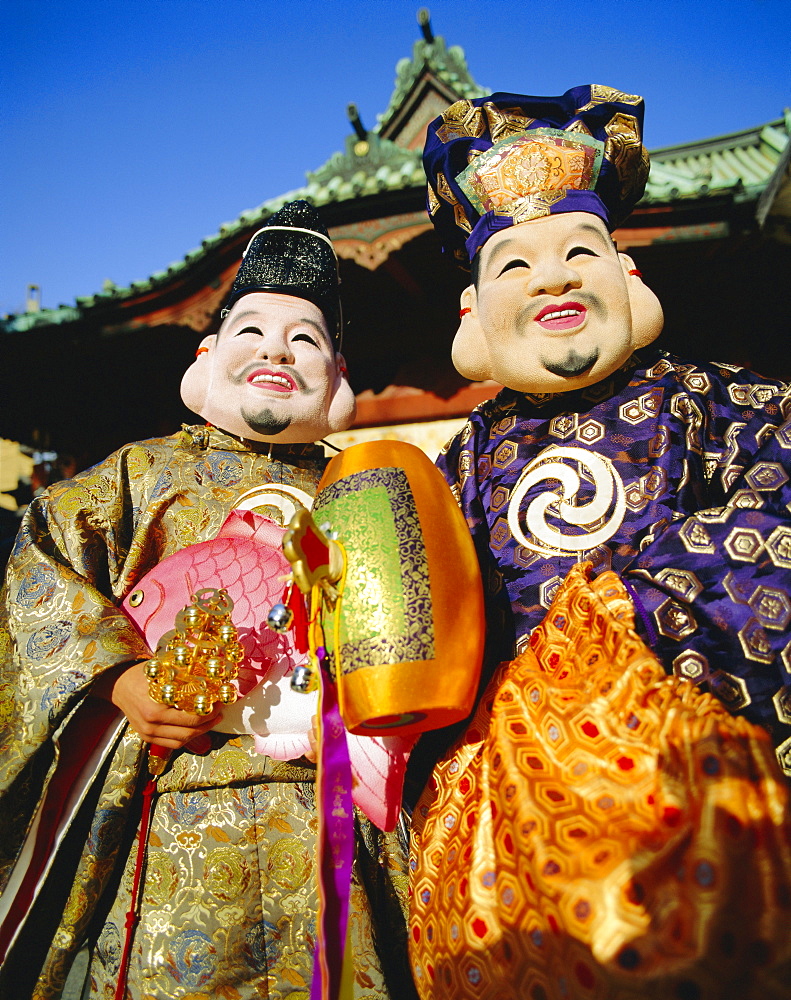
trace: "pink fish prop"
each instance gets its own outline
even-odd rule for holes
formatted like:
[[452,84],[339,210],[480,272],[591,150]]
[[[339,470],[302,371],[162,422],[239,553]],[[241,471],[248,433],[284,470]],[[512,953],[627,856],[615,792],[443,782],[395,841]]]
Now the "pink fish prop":
[[[237,681],[239,700],[224,709],[217,731],[253,734],[256,750],[277,760],[294,760],[310,750],[309,735],[317,708],[317,691],[306,695],[291,690],[290,677],[293,667],[306,661],[306,654],[297,652],[291,633],[280,634],[270,631],[265,623],[270,608],[280,600],[291,568],[280,548],[284,529],[265,517],[251,511],[235,510],[227,517],[216,538],[184,548],[163,560],[140,581],[121,606],[153,650],[162,636],[173,628],[175,616],[201,588],[225,588],[234,603],[232,615],[245,656]],[[416,737],[369,737],[347,734],[353,779],[352,801],[382,830],[393,830],[398,820],[406,764]]]

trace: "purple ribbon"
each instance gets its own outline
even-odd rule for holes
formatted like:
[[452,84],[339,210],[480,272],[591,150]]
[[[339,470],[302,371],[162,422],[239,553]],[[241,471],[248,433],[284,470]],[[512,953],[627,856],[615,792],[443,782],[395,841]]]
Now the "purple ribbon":
[[658,644],[658,635],[652,624],[651,619],[643,603],[634,587],[624,575],[621,579],[627,592],[630,597],[648,638],[648,643],[654,650]]
[[317,787],[319,807],[319,838],[318,847],[320,912],[310,996],[311,1000],[336,1000],[339,994],[346,936],[354,854],[354,832],[351,767],[344,725],[339,712],[336,688],[323,669],[324,649],[320,648],[317,652],[321,664],[321,739]]

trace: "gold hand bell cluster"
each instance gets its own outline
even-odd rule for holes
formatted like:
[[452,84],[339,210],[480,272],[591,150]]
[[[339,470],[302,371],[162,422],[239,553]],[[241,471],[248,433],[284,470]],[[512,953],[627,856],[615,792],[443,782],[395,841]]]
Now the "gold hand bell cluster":
[[192,595],[192,603],[181,610],[176,616],[174,629],[161,637],[155,656],[145,664],[145,673],[149,681],[149,696],[156,702],[201,716],[210,714],[215,701],[225,705],[234,703],[238,695],[232,682],[245,655],[238,642],[237,631],[231,620],[233,601],[224,589],[204,588]]

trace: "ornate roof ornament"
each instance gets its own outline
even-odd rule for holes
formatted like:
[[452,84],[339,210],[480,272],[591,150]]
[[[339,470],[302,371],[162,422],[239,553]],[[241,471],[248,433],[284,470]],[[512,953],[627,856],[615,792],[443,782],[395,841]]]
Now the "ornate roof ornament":
[[424,37],[414,42],[412,59],[403,58],[396,65],[395,87],[386,110],[379,118],[376,131],[386,136],[397,122],[408,99],[421,81],[430,76],[443,97],[448,91],[457,98],[473,99],[488,95],[491,91],[479,85],[470,74],[464,51],[460,46],[447,47],[443,37],[433,35],[430,25],[429,13],[424,7],[418,14],[418,20]]

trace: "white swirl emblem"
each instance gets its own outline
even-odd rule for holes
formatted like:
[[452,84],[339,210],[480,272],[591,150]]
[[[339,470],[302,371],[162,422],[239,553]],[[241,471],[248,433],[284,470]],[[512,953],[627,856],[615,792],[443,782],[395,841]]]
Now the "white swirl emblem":
[[[514,539],[533,551],[547,555],[578,553],[595,548],[612,537],[621,525],[626,509],[625,490],[620,475],[610,460],[596,453],[581,448],[554,445],[547,448],[525,467],[513,490],[508,511],[508,524]],[[559,480],[559,486],[535,496],[527,506],[524,519],[529,535],[524,534],[520,521],[520,506],[528,491],[535,485],[546,479]],[[579,534],[565,534],[546,519],[550,507],[555,509],[551,512],[559,522],[583,528],[594,527]],[[585,476],[593,485],[594,494],[590,500],[578,505],[575,501],[580,494],[582,483],[580,470],[584,470]]]

